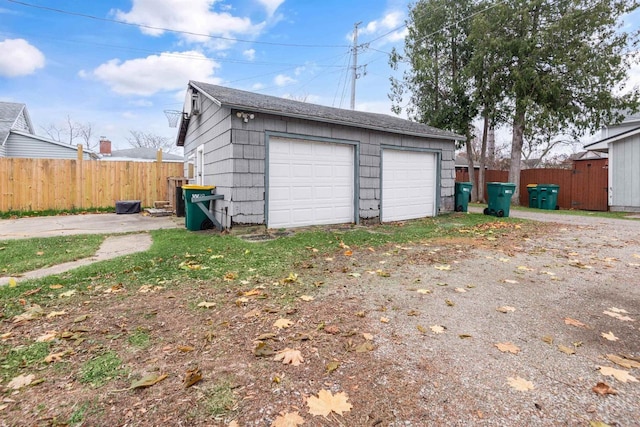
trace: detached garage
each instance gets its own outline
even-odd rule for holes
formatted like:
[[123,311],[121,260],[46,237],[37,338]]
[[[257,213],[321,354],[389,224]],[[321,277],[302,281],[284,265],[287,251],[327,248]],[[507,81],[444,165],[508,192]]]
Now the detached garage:
[[215,185],[217,193],[225,196],[211,207],[219,221],[227,228],[237,224],[263,224],[270,228],[286,228],[316,225],[380,221],[387,222],[432,216],[453,210],[455,142],[464,138],[453,133],[392,116],[327,107],[191,81],[188,86],[176,144],[185,148],[185,173],[194,184]]

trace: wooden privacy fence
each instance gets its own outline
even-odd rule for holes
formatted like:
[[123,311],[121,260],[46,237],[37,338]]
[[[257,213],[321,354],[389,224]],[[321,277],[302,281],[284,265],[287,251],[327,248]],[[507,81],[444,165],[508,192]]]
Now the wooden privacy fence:
[[[574,209],[598,211],[608,211],[607,193],[608,183],[608,159],[593,159],[575,161],[572,169],[527,169],[521,171],[520,180],[520,205],[529,206],[527,184],[553,184],[560,186],[557,205],[563,209]],[[508,171],[487,170],[485,177],[486,182],[508,182]],[[469,173],[465,170],[456,170],[456,181],[461,182],[469,181]],[[478,170],[476,170],[476,183],[478,175]],[[487,193],[485,188],[485,198]]]
[[156,200],[167,200],[167,180],[170,176],[183,176],[183,163],[78,160],[10,158],[0,158],[0,211],[8,211],[80,209],[115,206],[117,200],[140,200],[143,206],[151,206]]

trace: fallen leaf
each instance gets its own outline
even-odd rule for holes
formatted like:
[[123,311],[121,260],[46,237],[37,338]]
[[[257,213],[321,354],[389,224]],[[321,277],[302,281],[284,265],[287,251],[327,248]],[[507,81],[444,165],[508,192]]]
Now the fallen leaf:
[[240,427],[240,426],[236,420],[234,420],[230,422],[227,427]]
[[74,318],[73,323],[79,323],[85,321],[90,316],[87,314],[83,314],[85,315],[76,316],[78,317]]
[[498,343],[493,345],[498,348],[501,352],[508,352],[513,354],[517,354],[520,352],[520,348],[513,344],[509,342],[505,342],[507,343]]
[[600,421],[589,421],[589,427],[611,427],[610,425]]
[[59,298],[71,297],[72,296],[76,293],[76,290],[68,290],[70,291],[63,292],[58,295]]
[[343,249],[350,249],[350,246],[346,245],[342,240],[339,244],[339,247]]
[[286,348],[276,354],[273,361],[282,361],[283,364],[290,364],[294,366],[298,366],[305,361],[300,352],[301,351],[288,348]]
[[10,389],[17,390],[23,387],[30,385],[35,377],[35,376],[36,375],[32,374],[26,375],[22,374],[12,379],[6,386]]
[[152,386],[165,379],[169,375],[165,374],[160,375],[156,374],[148,374],[139,380],[135,381],[130,385],[129,390],[133,389],[144,388]]
[[356,347],[355,351],[357,352],[355,353],[363,353],[367,352],[372,351],[375,349],[373,344],[369,341],[366,341]]
[[628,369],[640,368],[640,362],[623,357],[618,356],[613,354],[607,354],[606,359],[618,365]]
[[216,303],[212,302],[208,302],[204,301],[197,304],[197,307],[211,308],[216,306]]
[[511,261],[510,260],[509,258],[499,258],[499,261],[507,263]]
[[343,392],[332,395],[331,391],[325,390],[319,390],[318,397],[314,396],[310,396],[307,400],[307,404],[309,408],[309,414],[316,416],[328,416],[332,411],[340,415],[351,410],[352,406],[351,404],[347,402],[348,396]]
[[260,295],[262,291],[259,289],[256,288],[251,290],[243,292],[242,295],[246,297]]
[[41,317],[44,315],[43,309],[37,304],[33,304],[23,313],[13,317],[13,323],[20,323],[20,322],[32,320],[36,318]]
[[533,383],[520,377],[512,378],[513,377],[508,377],[508,384],[513,388],[516,390],[521,391],[528,391],[534,389],[534,387]]
[[601,333],[601,336],[606,339],[610,341],[617,341],[620,339],[614,335],[613,332],[610,331],[609,333]]
[[373,335],[369,333],[362,333],[362,337],[363,336],[365,340],[372,341],[373,339]]
[[202,380],[202,376],[201,371],[197,366],[196,368],[190,369],[186,371],[185,376],[183,383],[185,388],[188,388],[200,381]]
[[296,427],[304,424],[304,420],[297,411],[288,413],[281,412],[279,416],[272,422],[271,427]]
[[467,291],[466,289],[462,288],[455,288],[454,291],[458,293],[466,293]]
[[563,319],[565,323],[565,324],[578,327],[585,327],[587,326],[583,323],[575,319],[569,318],[568,317]]
[[66,311],[52,311],[46,315],[46,318],[51,318],[61,316],[67,314]]
[[348,277],[349,276],[356,278],[361,277],[361,273],[353,272],[352,273],[348,273]]
[[472,335],[468,334],[459,334],[459,338],[462,339],[472,338]]
[[59,289],[63,288],[63,285],[59,284],[52,284],[54,285],[50,285],[49,288],[53,290]]
[[425,328],[425,327],[421,325],[417,325],[417,330],[423,334],[427,332],[427,328]]
[[605,314],[620,320],[625,321],[635,321],[635,320],[628,316],[625,316],[619,313],[610,311],[604,311],[603,314]]
[[381,277],[390,277],[391,274],[388,272],[384,271],[380,269],[378,269],[377,271],[376,269],[376,274]]
[[418,289],[417,292],[421,294],[428,294],[432,293],[432,291],[428,289]]
[[615,390],[607,384],[603,382],[599,382],[591,389],[596,393],[602,395],[613,394],[611,395],[616,395],[617,391]]
[[290,272],[288,276],[281,281],[284,283],[293,283],[297,281],[298,279],[298,274],[291,272]]
[[438,325],[434,325],[430,327],[431,331],[437,334],[441,334],[444,333],[445,329],[443,326]]
[[389,322],[389,318],[385,317],[381,317],[380,320],[380,322],[384,323],[388,323]]
[[417,316],[421,313],[419,311],[415,310],[410,310],[407,314],[407,316]]
[[563,345],[558,345],[558,349],[562,352],[568,355],[572,355],[575,354],[575,350],[571,348],[567,347]]
[[441,271],[447,271],[451,270],[451,266],[449,265],[435,265],[434,268]]
[[336,361],[331,361],[333,362],[330,362],[326,365],[325,370],[328,373],[330,373],[338,369],[340,365],[340,363]]
[[344,253],[345,256],[349,257],[353,255],[353,252],[350,250],[346,250]]
[[293,322],[290,320],[285,318],[281,318],[274,322],[273,326],[279,328],[279,329],[288,328],[293,325]]
[[515,312],[516,309],[514,307],[506,306],[502,306],[497,308],[496,309],[496,310],[503,313],[514,312]]
[[9,279],[8,286],[11,288],[13,288],[17,286],[17,282],[15,278],[11,277]]
[[45,363],[53,363],[61,360],[67,353],[67,351],[62,351],[64,352],[52,353],[51,353],[44,358]]
[[182,345],[178,345],[180,346],[177,346],[177,350],[181,352],[190,352],[195,350],[195,348],[191,346]]
[[262,334],[255,339],[255,341],[261,341],[274,338],[278,335],[274,333],[265,333],[263,334]]
[[518,266],[517,269],[521,271],[533,271],[535,270],[526,266]]
[[446,305],[451,307],[455,306],[455,303],[452,301],[448,299],[445,299],[445,301]]
[[314,300],[314,297],[312,296],[307,295],[303,295],[299,297],[301,298],[300,299],[306,302],[309,302]]
[[257,343],[256,347],[254,348],[253,352],[256,357],[267,357],[271,356],[275,354],[274,350],[266,344],[267,343],[261,341]]
[[629,314],[628,311],[614,307],[610,307],[609,310],[609,311],[617,313],[628,314]]
[[26,296],[31,296],[40,292],[41,290],[41,288],[37,288],[35,289],[34,289],[27,291],[23,293],[23,296],[28,297]]
[[547,335],[542,337],[542,341],[550,345],[552,345],[554,340],[553,337]]
[[628,371],[617,369],[611,367],[599,366],[599,369],[602,375],[608,376],[612,376],[618,380],[624,383],[631,382],[639,382],[636,378],[630,375]]
[[48,332],[43,335],[39,336],[36,340],[36,342],[49,342],[56,338],[57,334],[57,332],[55,331],[46,331]]
[[504,282],[510,284],[518,284],[519,282],[515,280],[509,279],[505,279]]

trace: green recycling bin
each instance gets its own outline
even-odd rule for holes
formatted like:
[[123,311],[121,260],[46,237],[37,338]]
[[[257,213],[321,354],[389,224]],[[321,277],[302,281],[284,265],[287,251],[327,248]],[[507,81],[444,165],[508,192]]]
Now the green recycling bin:
[[559,185],[551,184],[538,184],[539,204],[539,208],[549,210],[558,210],[559,208],[557,203],[559,190]]
[[468,212],[468,203],[471,197],[472,183],[470,182],[455,182],[455,212]]
[[528,184],[527,187],[529,198],[529,208],[540,208],[540,199],[538,196],[539,193],[537,184]]
[[[214,188],[214,186],[207,186],[190,184],[182,185],[183,195],[185,203],[185,225],[188,230],[193,231],[197,231],[214,227],[213,226],[212,222],[197,204],[197,203],[192,202],[192,197],[195,196],[207,196],[211,195]],[[207,210],[210,206],[210,201],[202,202]]]
[[510,201],[515,189],[515,184],[509,183],[491,182],[487,183],[488,203],[488,207],[484,209],[483,213],[486,215],[494,215],[498,217],[508,217],[510,210]]

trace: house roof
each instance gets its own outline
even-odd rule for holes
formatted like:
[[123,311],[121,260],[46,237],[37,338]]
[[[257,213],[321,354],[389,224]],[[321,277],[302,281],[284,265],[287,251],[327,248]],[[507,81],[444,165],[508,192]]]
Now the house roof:
[[4,145],[9,135],[10,130],[14,126],[20,115],[24,110],[27,123],[30,129],[33,128],[26,110],[26,105],[21,103],[0,102],[0,145]]
[[420,123],[407,120],[385,114],[357,111],[324,106],[224,87],[201,82],[190,81],[190,85],[203,93],[219,105],[235,109],[243,109],[253,111],[259,111],[272,114],[306,119],[394,133],[453,140],[465,140],[463,136]]
[[[151,161],[155,161],[157,157],[157,148],[146,148],[138,147],[136,148],[118,150],[112,150],[110,157],[102,157],[106,159],[116,160],[120,158],[124,160],[133,159],[137,159]],[[184,161],[184,157],[164,152],[163,151],[162,156],[163,161]]]
[[[78,151],[77,145],[72,145],[65,143],[53,140],[32,134],[22,131],[13,129],[9,132],[11,133],[34,139],[40,141],[54,145],[60,146],[73,151]],[[98,155],[94,151],[84,148],[83,147],[83,152],[87,154],[91,159],[97,159]]]
[[606,138],[600,140],[589,144],[583,145],[585,150],[593,151],[608,152],[608,146],[609,144],[634,135],[640,134],[640,126],[638,126],[625,132]]

